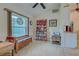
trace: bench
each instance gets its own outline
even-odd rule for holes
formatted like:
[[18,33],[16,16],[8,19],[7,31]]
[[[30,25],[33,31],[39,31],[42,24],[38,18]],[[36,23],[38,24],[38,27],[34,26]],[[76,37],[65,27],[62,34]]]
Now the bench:
[[26,45],[32,42],[32,37],[24,36],[22,37],[16,37],[18,38],[14,37],[7,37],[7,40],[10,42],[12,42],[16,45],[14,46],[16,53],[17,53],[19,49],[20,49]]

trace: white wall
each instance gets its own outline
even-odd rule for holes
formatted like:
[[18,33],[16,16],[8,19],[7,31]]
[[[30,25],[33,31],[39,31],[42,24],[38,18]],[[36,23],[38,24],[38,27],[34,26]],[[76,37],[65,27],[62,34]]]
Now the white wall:
[[60,24],[61,22],[60,26],[61,38],[61,46],[64,47],[65,45],[64,32],[64,27],[65,25],[69,25],[69,19],[70,21],[69,17],[69,13],[68,9],[69,11],[68,7],[64,7],[65,4],[61,4],[60,11]]
[[32,23],[32,25],[30,25],[30,24],[29,22],[30,27],[29,25],[29,33],[31,37],[32,35],[32,39],[33,39],[37,38],[35,37],[36,31],[36,23],[35,18],[37,17],[32,16],[34,17],[31,17],[29,21],[33,22]]

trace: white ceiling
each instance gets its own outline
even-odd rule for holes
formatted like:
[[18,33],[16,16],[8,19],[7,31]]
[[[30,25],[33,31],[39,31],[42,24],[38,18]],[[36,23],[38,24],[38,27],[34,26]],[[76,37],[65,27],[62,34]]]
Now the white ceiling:
[[27,11],[25,12],[32,15],[36,15],[40,13],[47,12],[49,10],[50,11],[51,10],[52,12],[52,9],[59,9],[60,5],[61,4],[55,3],[44,3],[44,4],[46,7],[46,9],[43,9],[39,3],[35,8],[32,8],[35,3],[20,3],[18,4],[13,4],[16,6],[20,8],[24,11]]
[[35,8],[32,8],[35,3],[14,3],[12,4],[12,3],[8,5],[17,6],[15,7],[23,11],[25,16],[26,14],[26,13],[33,16],[34,15],[39,15],[39,14],[44,12],[51,11],[54,9],[59,9],[60,5],[60,3],[44,3],[44,4],[46,8],[47,9],[43,9],[39,3]]

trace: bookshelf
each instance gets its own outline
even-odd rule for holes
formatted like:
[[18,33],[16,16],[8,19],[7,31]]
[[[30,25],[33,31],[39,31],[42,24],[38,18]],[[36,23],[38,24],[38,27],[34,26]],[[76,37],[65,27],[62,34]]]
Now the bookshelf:
[[47,38],[47,20],[37,20],[36,23],[37,27],[36,25],[36,40],[45,40],[46,42]]

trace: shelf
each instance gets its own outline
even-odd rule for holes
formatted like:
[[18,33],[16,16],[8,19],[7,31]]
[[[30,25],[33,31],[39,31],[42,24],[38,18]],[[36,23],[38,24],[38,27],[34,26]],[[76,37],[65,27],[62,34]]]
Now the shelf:
[[[37,24],[36,31],[36,39],[39,40],[47,40],[47,20],[37,20]],[[40,22],[41,22],[41,23],[40,24]]]

